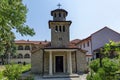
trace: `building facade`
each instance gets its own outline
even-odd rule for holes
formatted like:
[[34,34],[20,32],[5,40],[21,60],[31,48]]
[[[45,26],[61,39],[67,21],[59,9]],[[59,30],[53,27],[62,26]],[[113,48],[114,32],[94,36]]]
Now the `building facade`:
[[10,63],[29,63],[30,65],[31,61],[31,51],[40,47],[42,48],[43,47],[50,45],[50,42],[48,41],[36,41],[22,40],[17,40],[15,41],[16,47],[16,53],[14,54],[10,54],[8,57],[9,60],[7,61]]
[[53,16],[53,20],[50,20],[49,23],[49,28],[51,31],[51,45],[42,48],[38,48],[34,50],[32,50],[31,59],[31,64],[32,68],[31,69],[32,73],[39,73],[45,75],[43,74],[52,75],[62,73],[71,74],[76,73],[83,72],[87,70],[86,55],[86,51],[81,49],[74,45],[70,44],[70,37],[69,33],[70,29],[70,26],[72,22],[66,20],[66,15],[67,17],[68,13],[66,10],[62,9],[56,9],[52,11],[51,12],[51,16]]
[[77,45],[78,46],[82,49],[83,49],[88,51],[86,55],[87,56],[86,59],[88,63],[93,57],[94,59],[100,57],[98,56],[100,55],[95,53],[99,53],[95,51],[99,49],[102,47],[111,40],[117,42],[119,42],[120,40],[120,34],[117,32],[107,27],[105,27],[101,29],[92,34],[88,37],[80,41]]

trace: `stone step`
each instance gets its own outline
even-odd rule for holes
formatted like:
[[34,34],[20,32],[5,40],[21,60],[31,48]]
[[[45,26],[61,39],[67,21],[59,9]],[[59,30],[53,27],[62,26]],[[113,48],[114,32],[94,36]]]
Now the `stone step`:
[[79,75],[77,74],[73,74],[69,75],[65,74],[55,74],[53,75],[43,75],[43,78],[79,78]]

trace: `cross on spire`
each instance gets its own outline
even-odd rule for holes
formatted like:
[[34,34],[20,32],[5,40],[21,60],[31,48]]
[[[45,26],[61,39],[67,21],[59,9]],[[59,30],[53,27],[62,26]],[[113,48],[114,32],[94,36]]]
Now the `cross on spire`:
[[62,5],[60,3],[57,5],[59,9],[60,9],[60,8]]

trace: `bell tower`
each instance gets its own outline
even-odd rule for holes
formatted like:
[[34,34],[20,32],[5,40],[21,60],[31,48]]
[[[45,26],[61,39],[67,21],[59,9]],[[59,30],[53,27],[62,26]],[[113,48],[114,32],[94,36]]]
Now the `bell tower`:
[[60,8],[61,5],[59,3],[58,6],[59,8],[52,11],[51,12],[51,16],[53,16],[53,20],[50,20],[49,23],[49,27],[51,30],[51,47],[58,48],[64,48],[68,46],[69,42],[69,37],[70,39],[69,32],[69,28],[72,22],[71,21],[67,21],[66,18],[68,14],[69,13],[65,10]]

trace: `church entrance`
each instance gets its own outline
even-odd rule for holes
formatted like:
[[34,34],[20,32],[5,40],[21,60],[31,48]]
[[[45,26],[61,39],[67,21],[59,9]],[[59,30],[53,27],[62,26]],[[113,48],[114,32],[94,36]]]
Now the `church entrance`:
[[63,56],[56,56],[55,59],[55,71],[58,72],[63,72]]

